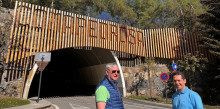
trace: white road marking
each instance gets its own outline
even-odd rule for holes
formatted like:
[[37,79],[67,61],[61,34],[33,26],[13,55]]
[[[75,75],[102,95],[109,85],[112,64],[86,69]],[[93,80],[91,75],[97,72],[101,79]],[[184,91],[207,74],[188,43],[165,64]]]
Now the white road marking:
[[55,109],[59,109],[59,107],[57,105],[53,104],[51,105],[55,107]]
[[69,101],[69,105],[70,105],[72,109],[90,109],[90,108],[78,105],[74,104],[71,104]]

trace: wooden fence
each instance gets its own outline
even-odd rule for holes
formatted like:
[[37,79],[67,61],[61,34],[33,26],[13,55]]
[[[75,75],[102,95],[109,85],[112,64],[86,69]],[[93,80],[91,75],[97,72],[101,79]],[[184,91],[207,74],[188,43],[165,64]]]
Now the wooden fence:
[[58,10],[52,9],[45,7],[35,5],[22,2],[16,2],[14,13],[14,17],[12,25],[6,61],[8,64],[8,71],[7,80],[10,81],[19,78],[23,75],[28,73],[28,72],[33,66],[34,60],[34,56],[36,52],[48,52],[61,49],[79,47],[96,47],[110,50],[115,51],[117,55],[121,61],[122,65],[126,65],[126,63],[132,61],[133,65],[137,64],[137,59],[141,59],[141,57],[149,57],[170,59],[174,60],[183,59],[184,55],[189,53],[196,54],[196,51],[202,53],[207,57],[211,59],[212,57],[209,53],[199,46],[200,37],[199,37],[194,34],[186,32],[183,32],[174,28],[157,29],[153,29],[143,30],[125,25],[103,20],[75,14]]

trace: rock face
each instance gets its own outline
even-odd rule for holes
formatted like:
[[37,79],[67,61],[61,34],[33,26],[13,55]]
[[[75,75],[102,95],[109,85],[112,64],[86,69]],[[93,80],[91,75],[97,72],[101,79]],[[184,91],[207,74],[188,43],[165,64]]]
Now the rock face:
[[10,31],[13,17],[13,10],[10,9],[0,8],[0,80],[0,94],[2,95],[16,97],[20,97],[22,83],[21,82],[23,81],[19,80],[10,82],[6,82],[5,78],[7,74],[6,74],[4,69],[5,69],[6,64],[5,63],[6,54],[7,50],[8,40],[10,35]]
[[11,26],[12,22],[13,14],[12,16],[13,12],[13,11],[8,9],[2,8],[0,8],[0,77],[1,81],[0,79],[0,85],[2,81],[1,80],[5,78],[3,77],[4,75],[3,73],[6,65],[5,62],[7,49],[8,41],[10,33]]
[[22,88],[22,81],[23,83],[22,79],[18,79],[18,80],[10,82],[6,88],[7,89],[2,90],[0,93],[0,95],[8,96],[13,97],[20,98],[20,96]]
[[[166,72],[166,73],[170,72],[166,65],[162,64],[157,64],[153,65],[158,67],[153,68],[149,68],[151,70],[148,70],[144,71],[143,66],[143,65],[138,66],[134,67],[122,67],[123,73],[125,80],[127,91],[127,95],[137,95],[142,96],[142,95],[146,96],[150,96],[154,97],[163,96],[164,94],[165,85],[163,81],[160,78],[160,74]],[[151,91],[150,93],[150,89],[151,87]],[[149,67],[145,67],[147,68]],[[148,72],[149,71],[151,72]]]

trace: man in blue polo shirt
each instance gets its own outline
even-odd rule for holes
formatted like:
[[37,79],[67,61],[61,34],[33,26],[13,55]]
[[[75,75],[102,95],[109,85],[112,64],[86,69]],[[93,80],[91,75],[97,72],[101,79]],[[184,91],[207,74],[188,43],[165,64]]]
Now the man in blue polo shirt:
[[177,92],[173,94],[172,99],[173,109],[203,109],[203,106],[201,98],[198,93],[195,92],[191,90],[186,86],[185,87],[186,81],[186,79],[183,73],[181,72],[176,72],[175,74],[174,72],[173,79],[173,83],[175,87],[177,90]]

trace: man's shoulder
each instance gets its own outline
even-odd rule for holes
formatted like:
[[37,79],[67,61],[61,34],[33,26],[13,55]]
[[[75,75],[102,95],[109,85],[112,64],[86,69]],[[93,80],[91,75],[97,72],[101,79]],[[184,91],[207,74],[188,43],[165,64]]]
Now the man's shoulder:
[[189,89],[189,92],[190,96],[199,97],[201,96],[196,92],[192,90]]
[[178,92],[176,92],[172,95],[172,99],[173,98],[178,95]]
[[100,85],[97,89],[107,89],[104,85]]
[[97,87],[96,92],[104,92],[108,91],[106,87],[103,85],[99,85],[101,86]]

